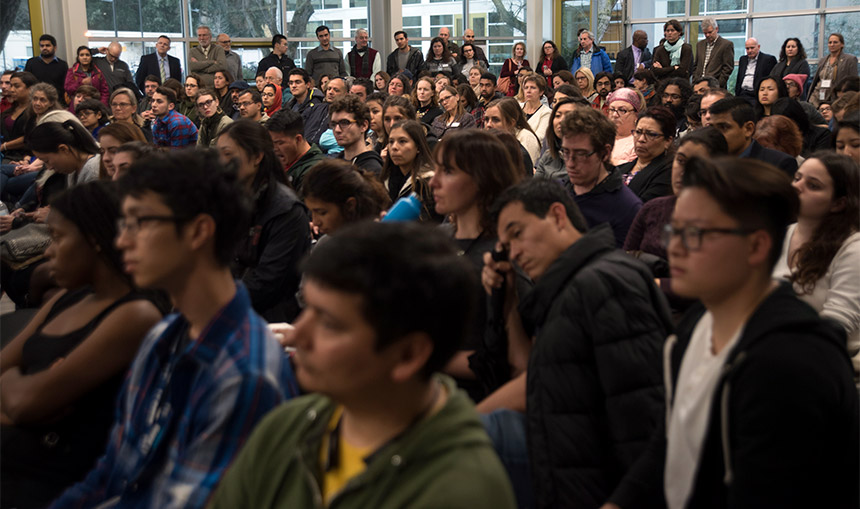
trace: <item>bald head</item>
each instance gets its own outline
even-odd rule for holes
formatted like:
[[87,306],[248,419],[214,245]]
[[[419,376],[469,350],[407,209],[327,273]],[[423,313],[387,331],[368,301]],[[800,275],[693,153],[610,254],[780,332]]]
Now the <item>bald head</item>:
[[466,43],[471,43],[473,44],[475,39],[475,35],[474,30],[470,29],[466,29],[463,34],[463,38]]
[[632,42],[634,46],[640,49],[645,49],[648,44],[648,37],[646,32],[642,30],[636,30],[633,34]]
[[231,41],[230,36],[225,33],[222,33],[217,36],[216,42],[228,53],[231,49]]
[[123,50],[121,44],[115,41],[109,44],[108,47],[107,58],[114,61],[119,59]]
[[450,36],[450,32],[448,28],[447,27],[443,27],[439,29],[438,36],[439,37],[447,44],[449,40]]
[[746,54],[749,59],[755,59],[758,55],[760,51],[760,45],[755,38],[749,38],[745,43],[745,48]]

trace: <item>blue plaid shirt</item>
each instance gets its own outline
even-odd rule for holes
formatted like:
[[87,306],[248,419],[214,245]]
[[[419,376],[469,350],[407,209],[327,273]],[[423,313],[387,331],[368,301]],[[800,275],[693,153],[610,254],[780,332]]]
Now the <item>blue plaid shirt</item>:
[[118,401],[116,417],[105,454],[83,481],[71,487],[53,504],[54,508],[110,507],[139,508],[202,508],[224,473],[262,417],[283,401],[298,395],[299,389],[287,356],[268,330],[265,321],[252,310],[247,290],[238,282],[236,296],[212,319],[198,339],[188,339],[188,321],[180,314],[169,315],[150,331],[135,359]]
[[156,146],[180,148],[190,146],[196,146],[198,135],[198,129],[190,119],[174,110],[170,110],[169,113],[162,118],[156,118],[152,124],[152,129],[153,141]]

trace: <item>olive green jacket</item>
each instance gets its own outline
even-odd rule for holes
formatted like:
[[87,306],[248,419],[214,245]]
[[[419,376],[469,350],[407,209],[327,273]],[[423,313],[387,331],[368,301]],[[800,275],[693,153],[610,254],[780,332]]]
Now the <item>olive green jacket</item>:
[[[469,399],[449,377],[436,375],[449,391],[448,401],[438,412],[420,421],[370,457],[365,471],[351,480],[330,502],[330,508],[463,508],[514,509],[515,503],[509,480]],[[336,404],[325,396],[309,395],[292,401],[274,410],[260,423],[220,484],[210,503],[212,509],[265,508],[322,508],[320,450],[322,440]]]

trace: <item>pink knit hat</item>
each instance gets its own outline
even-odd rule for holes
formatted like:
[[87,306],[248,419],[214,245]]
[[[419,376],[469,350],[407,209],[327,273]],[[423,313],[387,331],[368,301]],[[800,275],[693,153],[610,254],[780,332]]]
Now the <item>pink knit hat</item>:
[[642,106],[639,93],[638,95],[633,89],[625,87],[614,91],[615,92],[610,93],[607,99],[607,104],[610,104],[615,101],[624,101],[631,105],[637,113],[641,110]]
[[783,77],[783,81],[790,80],[796,83],[801,93],[803,92],[804,84],[809,76],[805,74],[788,74]]

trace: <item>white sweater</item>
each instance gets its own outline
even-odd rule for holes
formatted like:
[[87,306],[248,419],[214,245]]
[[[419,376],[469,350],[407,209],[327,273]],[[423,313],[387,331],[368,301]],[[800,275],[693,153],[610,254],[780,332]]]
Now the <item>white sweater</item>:
[[[826,274],[817,281],[813,291],[808,294],[802,294],[800,288],[795,284],[795,290],[801,298],[819,312],[821,316],[835,321],[845,328],[847,335],[847,346],[855,371],[855,377],[860,371],[860,232],[856,232],[847,238],[834,257]],[[791,272],[788,263],[788,252],[790,243],[796,227],[796,223],[788,227],[781,255],[772,273],[775,278],[788,279]]]

